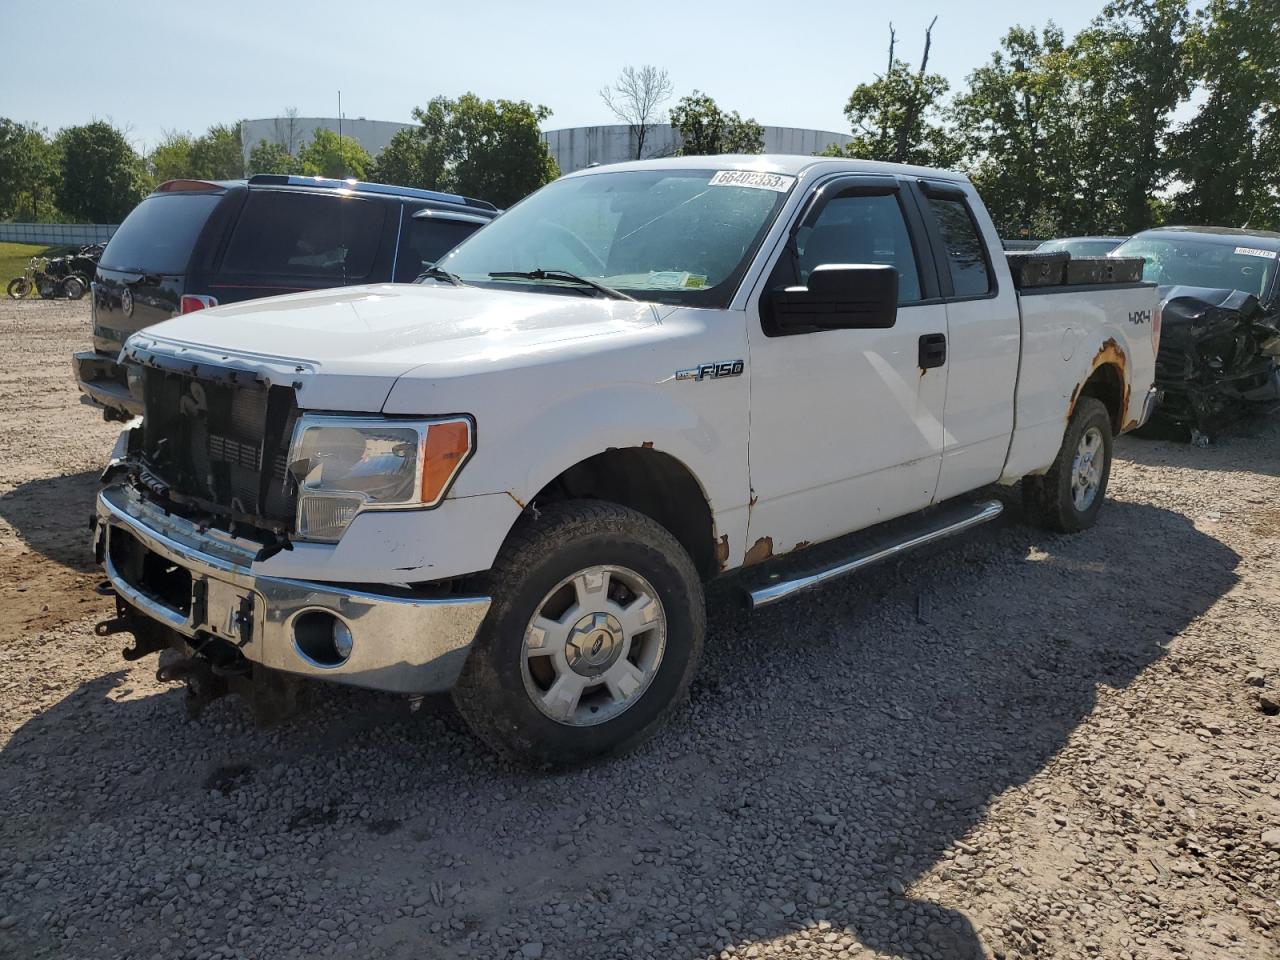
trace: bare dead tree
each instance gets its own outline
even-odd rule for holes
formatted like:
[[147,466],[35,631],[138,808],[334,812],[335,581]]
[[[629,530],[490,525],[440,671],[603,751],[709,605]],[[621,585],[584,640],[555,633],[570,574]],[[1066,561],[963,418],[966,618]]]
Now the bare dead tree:
[[300,133],[300,126],[298,122],[299,111],[295,105],[285,108],[283,117],[275,120],[273,125],[276,140],[290,156],[296,156],[296,152],[299,145]]
[[645,65],[637,69],[631,66],[624,67],[614,84],[600,89],[600,95],[607,108],[620,120],[630,126],[636,143],[636,159],[642,159],[647,137],[651,127],[663,120],[662,106],[671,96],[673,87],[666,70],[650,65]]
[[888,53],[888,66],[885,75],[887,77],[891,75],[894,67],[896,34],[893,24],[890,22],[889,27],[890,37]]
[[[931,32],[937,20],[936,15],[927,28],[923,53],[919,69],[908,100],[904,120],[899,130],[893,158],[893,162],[905,162],[910,144],[913,138],[919,120],[923,90],[931,44]],[[893,29],[891,24],[890,67],[892,70]]]

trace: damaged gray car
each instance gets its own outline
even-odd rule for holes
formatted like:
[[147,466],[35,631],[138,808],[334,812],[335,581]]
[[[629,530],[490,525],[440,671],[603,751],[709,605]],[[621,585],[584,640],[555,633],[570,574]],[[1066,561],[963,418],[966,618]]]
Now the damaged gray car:
[[1160,285],[1162,326],[1156,370],[1156,385],[1163,395],[1159,406],[1144,431],[1155,436],[1177,436],[1199,444],[1206,443],[1226,425],[1280,400],[1280,279],[1280,233],[1216,227],[1166,227],[1143,232],[1116,248],[1110,256],[1143,258],[1143,279]]

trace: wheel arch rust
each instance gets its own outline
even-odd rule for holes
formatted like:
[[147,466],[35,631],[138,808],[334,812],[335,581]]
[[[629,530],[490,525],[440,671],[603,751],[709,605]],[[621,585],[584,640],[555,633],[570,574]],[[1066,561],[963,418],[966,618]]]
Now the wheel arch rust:
[[1089,366],[1087,375],[1073,387],[1068,405],[1066,421],[1070,423],[1079,400],[1087,396],[1101,401],[1107,408],[1111,416],[1113,431],[1117,434],[1135,425],[1126,419],[1130,405],[1131,384],[1128,358],[1123,346],[1112,336],[1099,346]]

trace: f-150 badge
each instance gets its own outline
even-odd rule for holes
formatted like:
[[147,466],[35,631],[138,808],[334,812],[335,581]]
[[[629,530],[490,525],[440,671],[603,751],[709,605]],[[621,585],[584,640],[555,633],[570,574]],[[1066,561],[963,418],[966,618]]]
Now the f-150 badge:
[[744,370],[744,360],[731,361],[703,363],[694,368],[676,371],[675,380],[687,380],[702,381],[708,379],[716,379],[740,376]]

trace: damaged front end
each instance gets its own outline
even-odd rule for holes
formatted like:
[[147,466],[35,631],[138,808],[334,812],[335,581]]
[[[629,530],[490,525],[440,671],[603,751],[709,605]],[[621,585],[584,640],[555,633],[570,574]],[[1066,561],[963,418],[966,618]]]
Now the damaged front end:
[[1177,286],[1162,288],[1162,329],[1154,378],[1163,398],[1144,432],[1189,439],[1203,444],[1224,427],[1280,399],[1280,377],[1276,358],[1280,351],[1280,316],[1264,311],[1257,297],[1239,290]]

